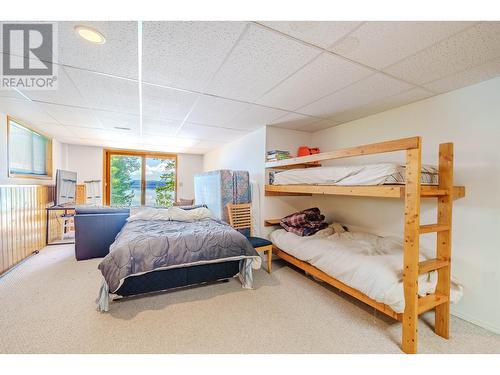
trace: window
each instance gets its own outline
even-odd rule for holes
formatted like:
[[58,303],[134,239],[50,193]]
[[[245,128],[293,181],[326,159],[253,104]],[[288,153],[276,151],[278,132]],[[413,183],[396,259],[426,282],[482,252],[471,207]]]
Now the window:
[[8,132],[8,163],[9,177],[52,178],[52,143],[50,139],[44,135],[29,128],[8,116],[7,120]]
[[171,206],[176,199],[176,189],[177,155],[171,154],[117,150],[105,150],[105,168],[104,172],[105,190],[105,203],[114,206],[147,206],[166,207]]

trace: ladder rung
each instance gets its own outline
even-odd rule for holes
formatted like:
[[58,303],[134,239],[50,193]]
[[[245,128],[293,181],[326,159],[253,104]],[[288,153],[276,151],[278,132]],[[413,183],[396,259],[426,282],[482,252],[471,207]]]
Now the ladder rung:
[[426,260],[419,263],[419,274],[427,273],[428,272],[442,268],[449,266],[450,262],[448,260],[436,259],[428,259],[430,260]]
[[449,226],[448,225],[440,224],[429,224],[425,225],[421,225],[420,228],[420,232],[421,234],[426,233],[436,232],[440,232],[449,230]]
[[420,297],[418,300],[418,314],[421,314],[434,308],[439,305],[446,303],[449,299],[448,296],[438,293],[434,293],[436,294],[431,294],[424,297]]

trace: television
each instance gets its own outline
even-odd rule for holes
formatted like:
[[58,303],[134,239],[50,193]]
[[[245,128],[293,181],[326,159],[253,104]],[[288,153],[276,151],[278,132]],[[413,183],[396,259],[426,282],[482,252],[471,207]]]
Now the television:
[[75,172],[63,170],[57,170],[56,175],[56,192],[55,205],[60,206],[76,204],[76,195],[77,173]]

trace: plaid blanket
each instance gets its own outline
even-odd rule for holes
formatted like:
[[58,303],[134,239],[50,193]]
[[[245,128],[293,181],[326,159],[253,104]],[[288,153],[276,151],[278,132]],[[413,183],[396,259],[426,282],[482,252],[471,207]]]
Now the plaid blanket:
[[300,236],[309,236],[313,234],[322,229],[326,228],[328,225],[324,220],[325,218],[317,207],[314,207],[292,214],[281,219],[280,224],[286,231],[294,233]]

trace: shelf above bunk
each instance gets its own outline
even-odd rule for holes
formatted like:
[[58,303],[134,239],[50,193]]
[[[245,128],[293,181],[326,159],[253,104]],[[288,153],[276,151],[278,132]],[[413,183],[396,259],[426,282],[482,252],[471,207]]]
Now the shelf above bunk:
[[365,145],[347,148],[305,156],[286,159],[270,162],[266,162],[265,167],[274,169],[295,168],[300,168],[301,165],[307,165],[313,162],[357,156],[406,150],[415,149],[420,147],[420,137],[412,137],[401,139]]
[[[363,186],[350,186],[328,185],[307,185],[265,185],[265,196],[274,196],[279,195],[283,196],[290,195],[338,195],[368,197],[399,198],[404,198],[405,194],[405,185],[385,185]],[[426,198],[437,197],[446,195],[446,191],[441,189],[437,186],[427,185],[421,186],[421,197]],[[453,200],[465,197],[465,186],[453,186]]]

